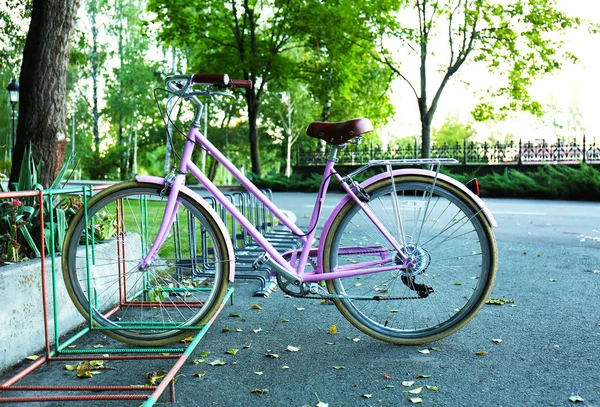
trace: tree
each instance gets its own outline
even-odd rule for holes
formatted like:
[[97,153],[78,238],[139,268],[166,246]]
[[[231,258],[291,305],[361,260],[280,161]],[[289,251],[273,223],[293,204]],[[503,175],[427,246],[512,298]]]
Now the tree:
[[433,139],[437,144],[441,144],[445,143],[450,146],[458,144],[462,146],[464,144],[465,140],[474,135],[474,130],[469,124],[461,123],[457,115],[451,115],[446,117],[444,122],[440,128],[433,131]]
[[[0,83],[5,85],[13,79],[18,79],[18,70],[20,69],[24,43],[27,34],[26,25],[30,17],[31,5],[25,0],[6,0],[3,7],[0,7]],[[0,170],[4,175],[10,171],[10,167],[13,139],[12,107],[7,103],[0,103]]]
[[26,146],[30,145],[34,160],[43,166],[40,181],[45,187],[49,186],[60,169],[63,162],[66,142],[66,96],[67,70],[74,24],[80,0],[33,0],[31,20],[24,49],[20,78],[20,92],[19,119],[16,143],[13,154],[10,182],[17,182]]
[[[429,157],[431,140],[432,121],[444,90],[452,77],[469,62],[484,64],[495,76],[494,84],[503,83],[495,88],[488,89],[488,93],[501,108],[496,109],[491,101],[482,101],[472,113],[477,120],[484,120],[493,116],[503,115],[506,111],[519,109],[537,114],[541,114],[541,105],[531,98],[527,88],[535,78],[559,69],[563,60],[574,57],[567,52],[561,52],[562,41],[558,35],[570,28],[579,26],[580,20],[569,16],[557,9],[555,0],[515,0],[509,1],[481,0],[412,0],[403,2],[401,11],[416,12],[412,21],[402,20],[400,28],[391,31],[391,35],[400,40],[404,50],[418,59],[418,75],[410,75],[408,68],[395,61],[390,51],[383,50],[382,58],[395,73],[409,85],[417,101],[421,121],[422,141],[422,157]],[[434,58],[438,63],[432,66]]]
[[[209,0],[196,7],[180,0],[151,0],[149,8],[157,14],[157,20],[163,24],[162,35],[165,41],[186,50],[191,68],[198,72],[227,73],[234,78],[253,80],[254,87],[245,91],[247,110],[252,172],[261,173],[258,122],[260,108],[271,82],[289,79],[301,79],[303,74],[300,70],[302,57],[312,49],[319,49],[327,42],[329,48],[338,52],[327,54],[336,60],[337,67],[351,60],[359,53],[354,50],[352,55],[344,51],[351,49],[351,40],[356,33],[366,34],[370,32],[381,5],[394,2],[390,0],[366,1],[356,1],[344,0],[329,2],[307,0],[267,1],[245,0]],[[334,78],[324,86],[338,86]],[[360,55],[363,61],[370,60],[367,52]],[[348,78],[343,75],[338,76],[344,80]]]

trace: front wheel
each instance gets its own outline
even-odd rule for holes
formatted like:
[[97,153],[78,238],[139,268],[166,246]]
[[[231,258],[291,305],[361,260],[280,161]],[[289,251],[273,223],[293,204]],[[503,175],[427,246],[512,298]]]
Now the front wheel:
[[226,293],[231,265],[227,249],[227,241],[211,213],[194,199],[182,193],[178,196],[174,221],[163,244],[154,259],[145,268],[139,266],[153,242],[163,218],[168,197],[161,195],[162,185],[146,183],[128,182],[113,186],[101,192],[91,199],[86,212],[82,210],[75,216],[67,233],[63,250],[63,274],[67,290],[75,306],[83,316],[108,335],[122,342],[143,346],[161,346],[193,335],[200,325],[206,324],[219,308]]
[[439,179],[434,183],[432,178],[416,175],[389,177],[376,182],[366,188],[369,209],[399,243],[402,254],[411,259],[411,266],[402,269],[403,257],[352,199],[340,209],[325,238],[323,261],[323,272],[358,269],[386,269],[373,273],[330,280],[326,282],[329,293],[339,296],[334,302],[345,318],[362,331],[375,338],[398,344],[419,344],[441,339],[461,328],[479,311],[490,293],[494,282],[497,265],[497,250],[492,230],[480,209],[463,191]]

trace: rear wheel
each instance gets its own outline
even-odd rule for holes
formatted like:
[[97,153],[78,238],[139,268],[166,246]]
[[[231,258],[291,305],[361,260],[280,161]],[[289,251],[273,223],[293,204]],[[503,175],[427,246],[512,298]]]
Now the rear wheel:
[[177,341],[191,335],[200,326],[206,324],[219,308],[226,293],[230,270],[230,263],[225,238],[211,214],[195,200],[182,193],[178,196],[176,217],[164,243],[151,263],[141,270],[138,266],[152,244],[163,217],[167,198],[161,195],[162,185],[131,182],[110,187],[96,195],[88,204],[87,215],[81,210],[75,217],[67,234],[63,251],[63,274],[67,290],[76,307],[85,318],[89,318],[108,335],[122,342],[144,346],[158,346]]
[[352,199],[339,211],[325,239],[324,247],[323,268],[325,272],[363,268],[388,268],[384,271],[326,281],[329,293],[345,297],[333,300],[341,313],[360,330],[377,339],[399,344],[418,344],[440,339],[463,327],[480,309],[491,292],[497,267],[497,250],[492,230],[480,209],[462,190],[440,180],[434,184],[432,178],[421,176],[396,176],[393,181],[390,177],[374,183],[365,190],[369,196],[368,207],[400,244],[402,253],[412,260],[409,268],[393,267],[403,265],[403,258]]

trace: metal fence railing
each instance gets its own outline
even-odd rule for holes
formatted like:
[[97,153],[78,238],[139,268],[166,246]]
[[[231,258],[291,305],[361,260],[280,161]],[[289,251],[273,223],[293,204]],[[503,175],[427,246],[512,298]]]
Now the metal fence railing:
[[[453,158],[464,164],[488,165],[501,164],[551,163],[575,163],[579,162],[600,163],[600,142],[595,139],[588,143],[585,138],[580,142],[574,141],[570,142],[559,141],[552,143],[542,140],[523,142],[523,141],[504,143],[487,143],[465,142],[452,145],[442,144],[432,145],[430,158]],[[391,146],[385,149],[375,145],[349,146],[338,154],[339,164],[346,165],[361,165],[371,160],[392,159],[406,159],[421,158],[420,146],[415,143],[414,145],[396,146]],[[296,165],[300,166],[323,165],[327,159],[327,153],[323,149],[315,148],[313,149],[297,149],[296,154]]]

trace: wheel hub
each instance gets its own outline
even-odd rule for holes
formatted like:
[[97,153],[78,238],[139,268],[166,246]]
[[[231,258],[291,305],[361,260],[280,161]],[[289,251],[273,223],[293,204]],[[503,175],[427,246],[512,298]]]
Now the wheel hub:
[[[421,274],[426,271],[431,261],[431,258],[428,252],[423,248],[409,242],[402,250],[403,254],[408,257],[407,265],[406,269],[401,270],[401,275],[406,276],[415,276]],[[397,254],[396,259],[396,264],[405,264],[401,256]]]

